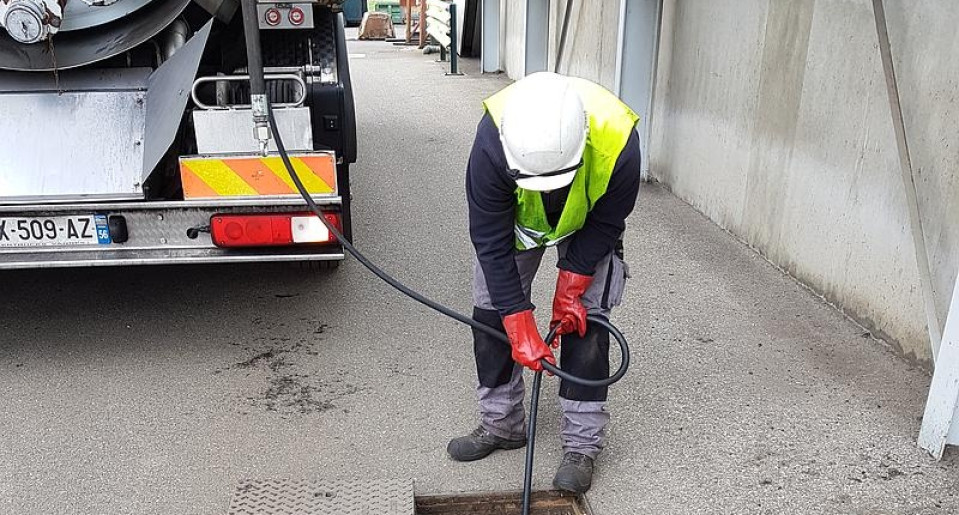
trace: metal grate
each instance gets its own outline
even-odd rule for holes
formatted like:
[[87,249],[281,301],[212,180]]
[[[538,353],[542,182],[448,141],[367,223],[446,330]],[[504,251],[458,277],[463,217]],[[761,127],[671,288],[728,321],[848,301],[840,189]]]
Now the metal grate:
[[323,481],[266,479],[244,481],[238,484],[230,503],[229,515],[415,515],[413,485],[411,480],[356,480],[346,479]]

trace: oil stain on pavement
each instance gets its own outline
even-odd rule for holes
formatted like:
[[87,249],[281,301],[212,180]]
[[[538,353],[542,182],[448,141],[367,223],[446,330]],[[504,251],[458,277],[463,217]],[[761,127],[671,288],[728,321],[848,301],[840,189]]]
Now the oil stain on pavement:
[[[320,370],[318,359],[310,359],[318,355],[315,346],[323,339],[321,335],[329,328],[324,324],[317,324],[309,337],[295,338],[289,337],[255,337],[251,345],[242,348],[250,357],[214,371],[214,375],[228,375],[242,373],[249,377],[255,374],[264,375],[265,384],[258,388],[255,394],[246,397],[248,407],[282,415],[285,419],[289,416],[319,413],[340,409],[336,401],[361,392],[361,388],[343,380],[341,371]],[[262,320],[254,319],[255,326],[261,324]]]

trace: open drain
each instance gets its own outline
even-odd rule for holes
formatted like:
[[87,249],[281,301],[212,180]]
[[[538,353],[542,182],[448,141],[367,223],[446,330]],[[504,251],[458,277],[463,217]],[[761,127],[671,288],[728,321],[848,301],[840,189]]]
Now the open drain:
[[[522,492],[502,493],[420,496],[415,497],[416,515],[521,515]],[[551,491],[544,492],[532,492],[530,515],[592,515],[585,497]]]
[[[408,479],[370,480],[346,479],[322,481],[270,479],[243,481],[237,485],[230,503],[228,515],[521,515],[521,493],[475,493],[452,495],[434,495],[414,496],[412,481]],[[532,496],[531,515],[592,515],[585,497],[550,491],[546,492],[534,492]]]

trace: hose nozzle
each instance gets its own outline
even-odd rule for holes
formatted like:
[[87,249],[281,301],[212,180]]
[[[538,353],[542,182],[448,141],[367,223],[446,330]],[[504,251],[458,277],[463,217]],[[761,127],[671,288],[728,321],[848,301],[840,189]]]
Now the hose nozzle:
[[267,156],[270,137],[270,131],[268,111],[268,97],[264,94],[251,95],[252,110],[254,125],[254,137],[259,144],[260,151],[263,156]]

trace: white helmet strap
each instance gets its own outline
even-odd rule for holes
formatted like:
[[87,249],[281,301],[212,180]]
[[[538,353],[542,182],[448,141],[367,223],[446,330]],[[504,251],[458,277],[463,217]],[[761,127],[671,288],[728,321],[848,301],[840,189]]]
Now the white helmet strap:
[[509,172],[510,177],[517,180],[540,177],[551,177],[566,174],[570,172],[574,172],[584,165],[582,158],[578,163],[572,166],[549,172],[539,173],[537,174],[525,173],[519,170],[514,169],[510,169]]

